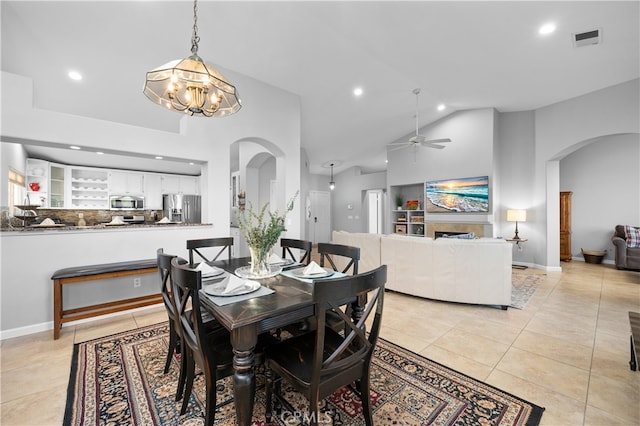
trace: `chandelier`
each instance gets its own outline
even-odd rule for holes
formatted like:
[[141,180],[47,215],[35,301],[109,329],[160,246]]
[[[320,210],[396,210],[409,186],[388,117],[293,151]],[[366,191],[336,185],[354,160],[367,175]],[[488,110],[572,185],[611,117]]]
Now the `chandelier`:
[[152,101],[171,110],[185,113],[189,115],[201,115],[207,117],[223,117],[236,113],[241,107],[241,102],[236,88],[217,70],[212,66],[205,63],[197,54],[199,40],[197,22],[197,0],[194,0],[193,32],[191,42],[191,51],[192,55],[184,59],[171,61],[146,73],[146,80],[143,93]]

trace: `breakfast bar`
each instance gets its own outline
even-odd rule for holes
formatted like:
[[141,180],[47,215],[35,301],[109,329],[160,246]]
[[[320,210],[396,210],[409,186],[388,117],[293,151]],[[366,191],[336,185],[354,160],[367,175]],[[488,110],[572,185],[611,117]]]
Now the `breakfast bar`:
[[[107,265],[153,258],[158,248],[183,257],[189,256],[184,242],[189,239],[216,237],[213,224],[186,225],[99,227],[80,228],[72,227],[46,229],[6,231],[0,232],[0,239],[2,251],[0,276],[1,282],[1,310],[2,338],[8,338],[29,333],[54,329],[54,334],[61,331],[55,324],[53,277],[69,280],[65,271],[79,271],[88,265]],[[119,274],[112,276],[104,269],[100,271],[107,273],[98,280],[76,283],[72,286],[60,284],[60,296],[64,303],[64,309],[72,312],[87,306],[101,306],[123,300],[141,298],[150,299],[159,292],[158,278],[154,268],[143,268],[134,276]],[[61,327],[67,321],[60,320]]]

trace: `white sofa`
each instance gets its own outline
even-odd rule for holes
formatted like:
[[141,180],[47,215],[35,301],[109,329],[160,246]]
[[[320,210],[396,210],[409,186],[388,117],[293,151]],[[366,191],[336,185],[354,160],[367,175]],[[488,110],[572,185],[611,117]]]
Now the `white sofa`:
[[511,304],[512,272],[512,246],[503,239],[482,238],[470,240],[447,238],[436,239],[393,235],[383,235],[334,231],[331,238],[334,243],[361,247],[361,258],[359,264],[359,273],[365,272],[385,263],[388,269],[387,289],[421,297],[446,301],[475,304],[498,305],[505,309]]

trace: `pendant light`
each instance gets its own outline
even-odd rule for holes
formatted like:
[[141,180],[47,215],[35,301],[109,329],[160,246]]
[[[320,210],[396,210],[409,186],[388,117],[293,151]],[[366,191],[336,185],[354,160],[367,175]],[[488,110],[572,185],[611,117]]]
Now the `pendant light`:
[[332,163],[330,164],[331,172],[331,176],[330,180],[329,185],[330,190],[334,190],[335,188],[335,183],[333,175],[333,171],[334,163]]
[[197,115],[207,117],[223,117],[236,113],[241,107],[241,102],[236,88],[217,70],[212,66],[205,63],[197,54],[199,40],[197,22],[197,0],[194,0],[193,13],[193,32],[191,42],[191,51],[192,55],[187,58],[169,62],[148,72],[143,93],[152,101],[171,110],[185,113],[189,115]]

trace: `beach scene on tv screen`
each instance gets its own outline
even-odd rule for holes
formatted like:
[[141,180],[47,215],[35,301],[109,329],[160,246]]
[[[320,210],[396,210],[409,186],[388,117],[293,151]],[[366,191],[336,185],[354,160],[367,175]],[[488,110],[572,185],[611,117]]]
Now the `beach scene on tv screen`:
[[479,177],[474,177],[432,181],[427,181],[425,187],[427,204],[426,207],[427,212],[436,213],[473,212],[489,212],[489,189],[488,176],[481,176]]

